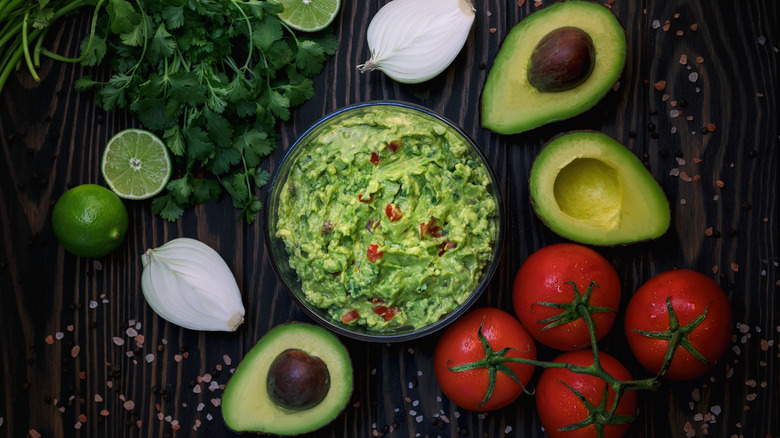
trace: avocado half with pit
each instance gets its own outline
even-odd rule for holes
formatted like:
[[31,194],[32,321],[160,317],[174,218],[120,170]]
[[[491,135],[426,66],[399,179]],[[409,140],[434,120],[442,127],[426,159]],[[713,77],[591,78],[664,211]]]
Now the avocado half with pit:
[[620,77],[626,61],[626,32],[610,9],[595,2],[570,0],[556,3],[532,13],[513,28],[504,40],[491,68],[484,86],[481,101],[482,126],[500,134],[520,133],[548,123],[573,117],[591,108],[604,97]]
[[296,435],[314,431],[332,422],[343,411],[353,392],[353,370],[348,351],[335,335],[321,327],[306,323],[292,322],[277,326],[260,339],[252,349],[247,353],[226,385],[221,404],[224,421],[229,428],[238,432],[255,432],[279,435]]
[[545,145],[532,164],[529,182],[530,200],[536,215],[556,234],[579,243],[602,246],[616,246],[654,239],[663,235],[670,226],[671,217],[669,203],[661,187],[639,159],[621,143],[602,133],[590,131],[576,131],[558,136]]

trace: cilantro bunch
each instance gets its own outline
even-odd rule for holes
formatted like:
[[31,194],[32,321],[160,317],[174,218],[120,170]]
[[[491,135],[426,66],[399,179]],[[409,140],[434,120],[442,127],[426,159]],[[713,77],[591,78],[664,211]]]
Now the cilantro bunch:
[[85,76],[76,81],[78,91],[95,90],[95,102],[106,110],[126,108],[148,129],[160,133],[175,158],[174,175],[161,195],[152,200],[152,210],[168,221],[176,221],[189,206],[217,199],[226,190],[243,219],[251,224],[263,206],[256,191],[269,180],[269,173],[261,167],[261,160],[272,152],[278,140],[277,121],[289,119],[291,109],[311,98],[314,93],[312,77],[320,73],[328,55],[336,52],[338,41],[332,33],[307,34],[303,39],[276,17],[283,7],[273,0],[161,0],[153,1],[101,0],[96,7],[106,6],[82,44],[82,65],[93,66],[108,62],[112,75],[104,82]]

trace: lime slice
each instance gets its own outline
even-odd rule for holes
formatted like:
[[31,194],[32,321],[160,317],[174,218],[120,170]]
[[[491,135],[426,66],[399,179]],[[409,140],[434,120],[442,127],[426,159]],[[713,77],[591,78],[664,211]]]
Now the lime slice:
[[278,16],[282,21],[291,27],[298,30],[308,32],[313,32],[321,30],[328,26],[334,20],[340,9],[341,0],[280,0],[280,3],[284,6],[284,10]]
[[126,129],[114,135],[109,141],[103,154],[101,170],[109,188],[122,198],[139,200],[149,198],[157,194],[165,187],[172,172],[172,167],[167,148],[162,140],[150,132],[139,129]]

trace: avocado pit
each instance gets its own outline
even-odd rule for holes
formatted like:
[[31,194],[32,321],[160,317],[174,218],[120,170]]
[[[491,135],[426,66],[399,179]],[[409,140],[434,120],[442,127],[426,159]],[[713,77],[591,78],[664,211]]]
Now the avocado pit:
[[266,384],[268,394],[271,401],[283,408],[291,410],[300,410],[312,408],[321,402],[327,394],[330,387],[330,376],[327,365],[322,359],[310,355],[300,349],[287,349],[279,354],[272,362],[267,375]]
[[532,53],[528,70],[528,81],[537,89],[543,92],[556,92],[568,90],[578,86],[587,80],[593,71],[595,63],[595,49],[593,41],[588,33],[576,27],[567,26],[553,30],[541,39],[534,49]]

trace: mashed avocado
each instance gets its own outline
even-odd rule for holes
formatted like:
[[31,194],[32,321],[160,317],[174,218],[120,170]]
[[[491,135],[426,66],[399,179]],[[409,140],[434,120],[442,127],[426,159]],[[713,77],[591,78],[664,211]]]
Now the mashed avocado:
[[377,331],[408,325],[419,327],[435,321],[465,301],[479,283],[491,258],[497,238],[497,204],[492,192],[489,171],[460,135],[440,123],[406,112],[377,108],[332,124],[304,148],[280,192],[277,234],[284,241],[290,256],[289,263],[299,276],[307,299],[311,304],[327,310],[333,319],[350,324],[360,324]]

